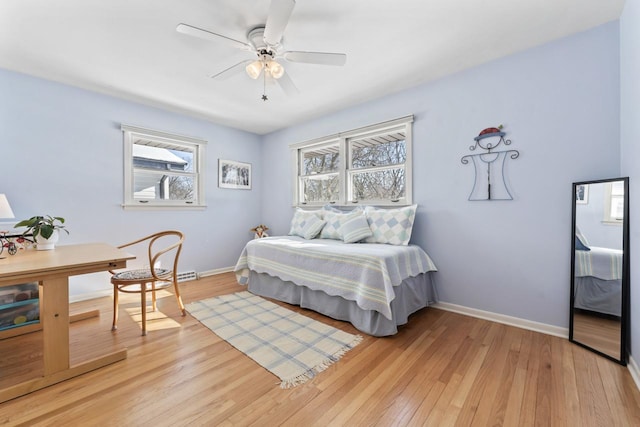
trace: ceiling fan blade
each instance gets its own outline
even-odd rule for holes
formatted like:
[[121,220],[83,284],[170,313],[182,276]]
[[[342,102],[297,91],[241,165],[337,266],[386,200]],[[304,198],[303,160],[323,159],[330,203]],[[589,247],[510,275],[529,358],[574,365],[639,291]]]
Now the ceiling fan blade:
[[268,45],[275,46],[279,44],[282,38],[283,34],[295,5],[295,0],[272,0],[271,2],[263,36],[264,40]]
[[252,59],[244,60],[222,71],[210,76],[212,79],[216,79],[223,80],[231,76],[235,73],[243,69],[247,65],[254,61]]
[[346,54],[338,53],[311,52],[293,51],[287,51],[289,52],[284,52],[282,56],[288,61],[293,62],[309,63],[314,64],[342,66],[346,64]]
[[280,78],[276,80],[276,81],[285,93],[286,95],[290,96],[294,96],[299,94],[300,92],[286,72]]
[[219,34],[186,24],[181,23],[175,28],[178,32],[195,37],[211,41],[225,43],[232,47],[248,51],[253,51],[253,47],[247,43],[230,38]]

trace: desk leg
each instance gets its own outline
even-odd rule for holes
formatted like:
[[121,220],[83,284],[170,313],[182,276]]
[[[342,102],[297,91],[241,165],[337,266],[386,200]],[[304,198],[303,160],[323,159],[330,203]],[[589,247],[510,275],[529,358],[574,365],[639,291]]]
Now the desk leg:
[[68,369],[70,365],[69,358],[69,299],[68,278],[62,277],[63,278],[49,279],[40,282],[40,318],[43,329],[43,347],[44,373],[45,377],[54,373]]
[[0,403],[26,394],[125,359],[127,355],[127,349],[114,351],[70,367],[69,328],[68,278],[48,279],[40,282],[39,290],[40,294],[40,322],[42,326],[44,376],[18,383],[0,390]]

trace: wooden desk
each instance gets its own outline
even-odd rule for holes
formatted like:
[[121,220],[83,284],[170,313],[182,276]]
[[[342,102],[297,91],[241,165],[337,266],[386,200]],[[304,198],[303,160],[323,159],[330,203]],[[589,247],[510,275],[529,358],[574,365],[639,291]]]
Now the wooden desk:
[[69,276],[85,274],[126,267],[126,261],[136,257],[126,252],[105,244],[83,244],[79,245],[57,246],[55,250],[46,251],[26,250],[17,255],[0,260],[0,287],[35,281],[39,281],[40,309],[40,321],[42,325],[44,375],[0,390],[0,403],[9,400],[126,358],[126,349],[110,353],[74,366],[70,365],[69,352]]

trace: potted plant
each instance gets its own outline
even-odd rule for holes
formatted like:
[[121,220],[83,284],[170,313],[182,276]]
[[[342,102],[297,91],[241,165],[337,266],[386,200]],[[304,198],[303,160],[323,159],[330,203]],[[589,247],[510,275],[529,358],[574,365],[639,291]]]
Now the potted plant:
[[23,233],[23,235],[32,234],[37,244],[37,250],[49,250],[54,249],[55,244],[58,240],[59,236],[58,230],[64,230],[68,235],[68,230],[66,230],[64,225],[65,219],[61,217],[53,217],[49,215],[44,216],[34,216],[29,219],[23,220],[17,223],[14,227],[28,227]]

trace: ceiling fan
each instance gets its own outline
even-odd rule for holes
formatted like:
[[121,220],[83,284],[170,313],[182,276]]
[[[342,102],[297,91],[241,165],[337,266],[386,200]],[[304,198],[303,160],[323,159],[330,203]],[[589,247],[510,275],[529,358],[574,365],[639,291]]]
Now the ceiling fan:
[[[247,35],[247,43],[213,32],[187,24],[181,23],[175,28],[178,32],[203,39],[226,44],[231,47],[237,48],[254,54],[255,58],[242,61],[211,76],[216,79],[223,79],[232,75],[243,68],[251,78],[257,79],[262,75],[265,85],[268,79],[274,79],[287,95],[297,94],[298,90],[285,71],[284,66],[278,60],[282,59],[292,62],[326,65],[341,66],[346,63],[346,55],[342,53],[312,52],[298,51],[286,51],[282,44],[282,38],[295,4],[295,0],[272,0],[265,25],[251,29]],[[264,101],[268,100],[266,92],[261,96]]]

